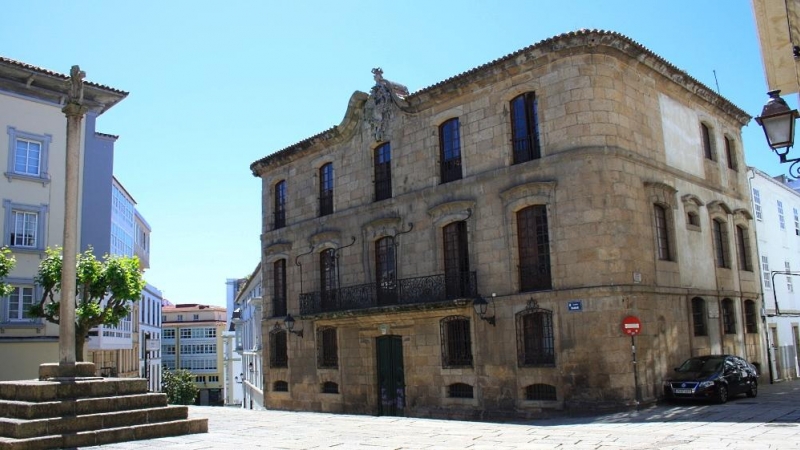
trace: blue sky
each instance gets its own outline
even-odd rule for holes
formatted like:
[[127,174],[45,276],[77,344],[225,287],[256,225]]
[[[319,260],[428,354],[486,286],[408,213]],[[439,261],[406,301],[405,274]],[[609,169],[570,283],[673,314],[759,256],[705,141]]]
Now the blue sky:
[[[225,279],[249,275],[259,260],[261,182],[249,172],[251,162],[340,123],[352,92],[369,90],[373,83],[371,68],[382,67],[386,78],[406,85],[413,92],[552,36],[584,28],[612,30],[627,35],[713,89],[753,116],[758,116],[768,97],[750,0],[701,1],[693,0],[649,1],[624,0],[463,2],[447,1],[219,1],[191,0],[118,2],[94,0],[35,0],[4,3],[0,42],[2,56],[66,74],[75,63],[87,72],[87,80],[131,92],[129,97],[98,119],[98,131],[121,136],[116,145],[115,174],[137,201],[137,208],[152,226],[151,268],[144,276],[175,303],[225,304]],[[747,163],[775,176],[786,172],[766,146],[762,130],[753,121],[742,131]]]

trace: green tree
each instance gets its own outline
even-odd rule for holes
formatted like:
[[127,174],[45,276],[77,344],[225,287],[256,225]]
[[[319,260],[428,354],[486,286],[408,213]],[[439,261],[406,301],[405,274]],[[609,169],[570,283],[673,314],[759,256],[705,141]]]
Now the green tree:
[[[75,307],[75,352],[77,361],[83,361],[83,350],[89,330],[100,325],[115,326],[130,313],[130,302],[138,301],[145,286],[137,257],[104,256],[102,261],[98,260],[90,248],[77,256]],[[59,324],[62,253],[60,248],[53,249],[47,248],[45,258],[39,266],[36,282],[43,290],[42,299],[30,308],[31,315],[41,317],[53,323]]]
[[4,281],[14,267],[15,267],[16,261],[8,248],[2,247],[4,248],[0,248],[0,298],[8,295],[12,292],[12,287]]
[[172,371],[164,371],[162,375],[162,390],[167,396],[169,404],[189,405],[194,404],[199,391],[194,382],[194,375],[189,371],[185,369],[179,369]]

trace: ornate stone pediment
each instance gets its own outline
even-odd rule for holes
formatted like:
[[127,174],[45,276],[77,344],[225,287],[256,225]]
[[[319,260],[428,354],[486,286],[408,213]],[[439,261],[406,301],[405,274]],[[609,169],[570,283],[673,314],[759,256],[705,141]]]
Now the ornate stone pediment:
[[364,116],[366,125],[369,129],[370,134],[376,142],[391,140],[390,122],[397,107],[409,93],[407,87],[398,83],[393,82],[383,78],[383,72],[381,68],[376,68],[372,70],[376,84],[372,88],[369,97],[364,105],[365,111]]

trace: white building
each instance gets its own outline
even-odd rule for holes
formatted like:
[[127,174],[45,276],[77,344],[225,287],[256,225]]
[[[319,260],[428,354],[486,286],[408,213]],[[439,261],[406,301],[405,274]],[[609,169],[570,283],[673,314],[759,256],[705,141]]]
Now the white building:
[[800,273],[800,194],[794,188],[800,187],[789,182],[785,176],[773,177],[750,166],[750,172],[758,249],[758,258],[761,270],[765,320],[767,329],[763,330],[769,346],[770,373],[773,380],[783,380],[800,377],[800,367],[798,363],[798,349],[800,345]]
[[245,369],[240,375],[237,381],[241,382],[241,388],[243,396],[243,407],[249,409],[264,409],[263,401],[264,379],[263,375],[261,331],[262,311],[262,289],[261,264],[259,263],[252,274],[245,282],[239,291],[235,301],[234,323],[236,334],[236,341],[239,345],[237,349],[241,356],[242,365]]
[[139,340],[142,350],[141,377],[148,379],[148,390],[154,392],[161,391],[162,372],[161,359],[161,308],[163,297],[160,290],[151,285],[147,284],[142,294],[139,304]]
[[241,344],[235,333],[234,324],[238,317],[238,312],[235,312],[235,300],[241,286],[247,280],[236,278],[230,278],[226,280],[226,300],[227,314],[225,331],[223,335],[223,358],[224,370],[223,375],[225,405],[243,405],[243,392],[241,388],[243,374],[242,365],[242,359],[240,350]]

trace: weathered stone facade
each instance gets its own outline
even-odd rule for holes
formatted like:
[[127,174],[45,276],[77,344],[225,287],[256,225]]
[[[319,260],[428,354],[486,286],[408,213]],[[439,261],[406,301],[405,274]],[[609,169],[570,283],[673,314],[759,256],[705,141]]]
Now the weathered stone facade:
[[[601,31],[581,31],[549,39],[409,95],[382,78],[376,80],[392,97],[355,92],[340,125],[252,163],[253,174],[262,178],[265,407],[279,409],[464,418],[532,417],[556,410],[632,405],[637,401],[631,338],[621,331],[621,319],[632,314],[642,321],[642,334],[635,336],[639,401],[652,401],[661,395],[661,378],[688,355],[731,352],[761,363],[760,329],[744,328],[760,302],[755,249],[740,248],[754,243],[740,130],[750,117],[705,86],[625,36]],[[535,119],[541,156],[515,163],[511,101],[525,93],[535,93]],[[550,280],[530,290],[522,270],[520,213],[544,205],[545,219],[539,219],[537,281],[548,266]],[[461,269],[475,273],[459,294],[434,302],[436,289],[451,291],[446,226],[462,222]],[[455,117],[461,179],[444,182],[442,141],[453,141],[441,125]],[[390,143],[391,197],[376,202],[376,147]],[[459,347],[448,340],[458,331],[447,322],[454,316],[467,324],[469,361],[448,360]],[[391,282],[376,275],[377,241],[393,237]],[[321,215],[320,169],[332,163],[333,213]],[[543,313],[535,339],[527,335],[525,313]],[[485,317],[495,316],[495,325],[481,319],[472,304],[478,296],[490,300]],[[403,285],[419,294],[423,279],[436,284],[427,300],[403,292]],[[303,337],[283,331],[286,311],[294,317]],[[547,351],[551,341],[553,358],[525,360],[524,352]],[[332,248],[337,270],[327,270],[322,252]],[[378,305],[375,292],[388,287],[393,299]],[[709,131],[710,158],[704,157],[702,123]],[[398,390],[387,397],[383,380],[389,376]],[[333,329],[334,342],[323,343],[323,330]],[[692,311],[692,298],[701,298],[704,309]],[[734,320],[734,329],[723,332],[723,320]],[[280,181],[286,191],[282,201],[275,191]],[[335,351],[336,364],[322,360]]]

